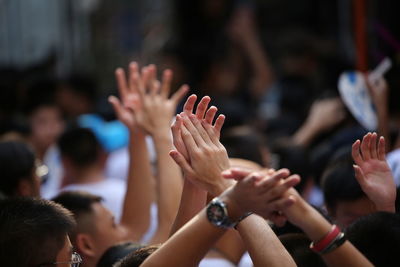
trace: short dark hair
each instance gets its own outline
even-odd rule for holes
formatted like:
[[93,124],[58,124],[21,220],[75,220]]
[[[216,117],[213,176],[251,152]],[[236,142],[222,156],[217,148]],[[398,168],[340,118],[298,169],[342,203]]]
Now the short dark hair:
[[60,137],[58,143],[59,148],[62,156],[67,158],[75,165],[79,167],[86,167],[94,163],[98,158],[101,147],[96,137],[92,131],[86,128],[73,127],[65,131]]
[[330,209],[335,209],[338,202],[341,201],[354,201],[366,196],[358,182],[355,177],[353,166],[353,162],[350,154],[347,153],[330,162],[322,177],[321,184],[325,200],[326,206]]
[[130,254],[114,265],[116,267],[139,267],[147,258],[148,257],[158,249],[161,245],[149,245],[151,246],[146,246],[137,250]]
[[97,264],[97,267],[110,267],[117,262],[125,257],[129,254],[134,252],[135,251],[144,247],[144,246],[131,242],[126,242],[118,244],[112,246],[105,251],[100,259]]
[[386,212],[377,212],[360,218],[352,224],[346,229],[346,234],[349,241],[375,265],[373,266],[396,266],[399,264],[398,253],[398,249],[400,246],[400,215]]
[[17,191],[18,185],[22,179],[33,180],[33,172],[35,164],[35,156],[33,150],[26,144],[21,142],[13,141],[8,141],[6,142],[0,142],[0,190],[4,195],[9,196],[15,196]]
[[95,195],[82,191],[67,191],[61,193],[51,200],[61,205],[70,211],[71,211],[77,223],[75,228],[71,232],[70,238],[75,243],[76,235],[81,229],[83,218],[87,216],[92,214],[93,210],[92,206],[94,203],[98,203],[102,201],[102,197]]
[[281,242],[292,257],[298,267],[306,267],[310,266],[317,267],[324,267],[326,266],[324,262],[321,257],[310,249],[310,245],[311,241],[305,234],[297,233],[290,234],[286,234],[279,237]]
[[52,78],[45,77],[32,82],[28,86],[25,101],[23,108],[26,115],[30,116],[34,113],[40,108],[45,107],[57,107],[55,99],[55,93],[57,89],[58,84],[56,80]]
[[66,236],[73,227],[75,223],[72,214],[60,205],[48,200],[29,198],[10,198],[0,201],[0,261],[2,266],[37,266],[42,264],[55,262],[57,255],[64,245]]

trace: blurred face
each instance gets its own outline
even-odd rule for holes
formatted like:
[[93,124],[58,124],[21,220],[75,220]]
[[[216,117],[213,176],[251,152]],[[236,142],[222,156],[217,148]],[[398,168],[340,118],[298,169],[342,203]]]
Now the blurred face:
[[335,221],[342,229],[348,226],[352,223],[357,219],[361,217],[375,212],[374,204],[366,197],[362,197],[354,201],[342,201],[338,202],[336,208],[334,212],[334,217]]
[[44,106],[37,109],[31,116],[30,124],[31,123],[32,136],[31,136],[33,144],[38,151],[44,151],[57,141],[58,138],[64,129],[64,121],[62,120],[60,112],[58,108],[54,106]]
[[125,241],[126,235],[123,228],[115,222],[115,219],[112,213],[100,203],[93,203],[92,207],[94,215],[93,222],[94,220],[94,233],[92,236],[95,246],[95,253],[98,260],[105,251],[110,247],[120,242]]
[[[69,238],[66,234],[65,241],[63,248],[59,251],[57,255],[56,262],[69,262],[71,261],[71,257],[73,252],[73,248]],[[61,265],[60,263],[60,266],[64,266],[66,265]]]

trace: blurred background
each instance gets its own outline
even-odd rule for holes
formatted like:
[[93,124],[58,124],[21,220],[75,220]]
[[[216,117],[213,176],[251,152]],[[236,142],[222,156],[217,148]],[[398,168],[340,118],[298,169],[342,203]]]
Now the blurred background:
[[[398,134],[399,117],[400,57],[400,29],[398,21],[399,0],[355,0],[253,0],[113,0],[0,0],[0,136],[17,133],[30,139],[40,159],[44,160],[45,155],[67,124],[84,114],[98,114],[103,121],[115,120],[115,116],[107,98],[110,94],[117,94],[114,72],[117,67],[126,67],[133,60],[143,65],[151,63],[157,64],[160,70],[171,68],[174,73],[174,89],[184,83],[189,84],[192,93],[211,96],[214,104],[227,116],[223,143],[227,145],[230,155],[235,155],[235,145],[239,143],[248,148],[246,153],[239,149],[238,156],[268,165],[274,158],[267,159],[259,148],[261,143],[279,154],[283,163],[287,152],[274,148],[277,137],[295,137],[309,115],[314,100],[337,96],[338,77],[345,70],[369,71],[387,56],[393,61],[393,67],[385,76],[390,89],[383,105],[388,109],[389,127],[393,148]],[[325,159],[333,153],[322,141],[355,122],[348,113],[349,119],[339,126],[334,122],[310,143],[299,140],[316,159]],[[309,166],[300,162],[306,159],[303,151],[289,151],[293,159],[288,158],[288,164],[295,161],[299,168]],[[366,130],[361,128],[355,135],[346,136],[347,144],[354,141],[353,136],[362,136]],[[331,138],[328,144],[337,146],[342,145]],[[259,153],[255,154],[252,145]]]

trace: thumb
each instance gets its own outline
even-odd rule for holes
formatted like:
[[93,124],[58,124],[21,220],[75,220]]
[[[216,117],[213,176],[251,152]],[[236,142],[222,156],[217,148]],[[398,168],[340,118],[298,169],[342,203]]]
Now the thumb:
[[172,158],[183,171],[184,172],[187,174],[192,174],[193,172],[193,170],[190,165],[181,153],[180,153],[176,150],[171,150],[169,153],[169,154]]
[[226,170],[221,173],[224,179],[231,179],[240,180],[248,176],[253,171],[241,168],[233,168]]

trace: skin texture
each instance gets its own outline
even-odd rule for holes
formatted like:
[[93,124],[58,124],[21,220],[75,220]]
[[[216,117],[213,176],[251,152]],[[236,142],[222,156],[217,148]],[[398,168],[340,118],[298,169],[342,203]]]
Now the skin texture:
[[385,158],[385,140],[383,136],[378,139],[377,133],[368,133],[363,137],[362,141],[359,140],[355,141],[352,147],[352,156],[356,165],[353,165],[355,172],[355,176],[361,187],[364,192],[375,205],[376,209],[379,211],[395,212],[396,188],[393,176]]

